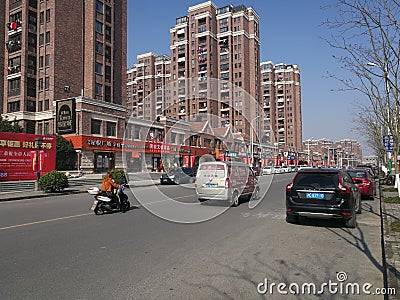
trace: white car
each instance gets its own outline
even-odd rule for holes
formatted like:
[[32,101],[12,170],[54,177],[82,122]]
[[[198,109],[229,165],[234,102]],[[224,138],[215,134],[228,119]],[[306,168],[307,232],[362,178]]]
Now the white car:
[[262,170],[262,175],[268,175],[273,174],[274,170],[275,169],[271,166],[264,166]]
[[282,166],[275,166],[274,169],[274,174],[279,174],[284,173],[284,169],[283,171]]
[[282,169],[281,173],[289,173],[290,171],[289,167],[287,166],[282,166]]

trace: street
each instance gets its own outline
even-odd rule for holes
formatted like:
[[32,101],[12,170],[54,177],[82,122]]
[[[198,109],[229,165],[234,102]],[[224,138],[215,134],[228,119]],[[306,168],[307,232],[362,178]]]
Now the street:
[[[373,295],[375,289],[383,287],[382,263],[381,259],[379,205],[378,200],[362,200],[362,214],[357,216],[358,226],[355,230],[342,227],[340,223],[323,220],[304,220],[297,226],[285,222],[285,186],[292,179],[293,174],[260,176],[261,185],[267,193],[254,209],[249,209],[249,202],[244,202],[237,208],[228,208],[217,203],[197,204],[192,183],[184,186],[167,185],[135,188],[135,197],[127,191],[133,208],[125,214],[116,213],[97,216],[89,210],[94,198],[88,194],[82,194],[6,202],[0,202],[0,299],[264,299],[286,299],[290,298],[315,299],[316,295],[280,295],[276,286],[262,295],[258,290],[265,287],[265,282],[290,284],[314,283],[318,290],[321,285],[330,281],[339,283],[339,274],[347,276],[342,283],[371,284],[370,295],[361,297],[350,294],[330,293],[326,287],[322,299],[383,299],[383,296]],[[187,224],[193,216],[197,218],[195,224]],[[176,202],[160,194],[173,197]],[[197,213],[191,214],[194,206]]]

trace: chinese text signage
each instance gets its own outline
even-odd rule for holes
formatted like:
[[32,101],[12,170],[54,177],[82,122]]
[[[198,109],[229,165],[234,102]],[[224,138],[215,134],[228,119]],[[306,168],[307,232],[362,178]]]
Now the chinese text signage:
[[34,140],[40,135],[6,132],[0,132],[0,181],[36,180],[35,166],[34,163],[35,155],[31,155],[38,150],[40,156],[40,164],[39,168],[41,175],[49,172],[55,169],[56,165],[56,136],[41,136],[43,139],[43,143],[39,150]]

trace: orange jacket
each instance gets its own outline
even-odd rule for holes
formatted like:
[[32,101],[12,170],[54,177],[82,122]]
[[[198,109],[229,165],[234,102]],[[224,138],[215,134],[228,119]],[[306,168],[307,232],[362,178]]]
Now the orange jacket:
[[102,191],[111,192],[113,187],[117,189],[119,188],[119,185],[115,183],[112,179],[113,178],[110,178],[109,174],[106,174],[103,179],[101,189]]

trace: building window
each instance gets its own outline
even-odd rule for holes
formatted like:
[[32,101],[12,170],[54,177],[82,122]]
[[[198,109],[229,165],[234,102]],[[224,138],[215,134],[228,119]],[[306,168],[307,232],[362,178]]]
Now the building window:
[[45,59],[45,66],[50,66],[50,54],[46,54]]
[[111,27],[106,25],[105,28],[105,39],[107,42],[111,42]]
[[106,46],[105,51],[105,61],[109,63],[111,63],[112,54],[111,52],[111,48],[110,46]]
[[105,101],[107,102],[111,102],[111,87],[109,86],[105,86]]
[[20,110],[20,101],[13,101],[15,102],[11,102],[7,103],[7,111],[8,113],[13,112],[21,111]]
[[43,46],[44,44],[44,35],[42,32],[39,36],[39,46]]
[[40,12],[39,18],[41,26],[42,25],[44,24],[44,12]]
[[140,127],[135,127],[134,132],[134,139],[140,139]]
[[45,124],[44,122],[44,133],[42,133],[46,135],[50,133],[49,129],[50,125],[47,121]]
[[15,96],[20,94],[20,86],[21,80],[20,78],[16,78],[14,79],[8,80],[8,96]]
[[45,89],[48,90],[50,86],[50,77],[45,77]]
[[50,107],[49,106],[49,99],[45,99],[44,104],[44,110],[47,111],[48,111]]
[[104,11],[104,7],[103,3],[98,0],[96,2],[96,12],[102,13],[103,15]]
[[106,65],[105,68],[105,82],[110,83],[111,83],[111,67]]
[[101,128],[102,122],[103,121],[99,120],[92,119],[91,122],[91,134],[99,134],[97,135],[101,134]]
[[38,109],[39,113],[41,111],[43,111],[43,101],[40,100],[38,103]]
[[50,43],[50,31],[47,31],[46,34],[45,39],[45,43],[48,44]]
[[102,43],[98,41],[96,41],[95,44],[95,49],[96,53],[101,54],[103,54],[103,43]]
[[101,63],[95,62],[95,73],[99,75],[103,75],[103,65]]
[[38,134],[43,134],[43,124],[38,124]]
[[41,56],[39,58],[39,68],[43,68],[44,64],[44,58],[45,57]]
[[96,83],[95,86],[95,94],[98,95],[102,95],[102,84]]
[[111,122],[107,122],[106,125],[106,134],[107,136],[111,136],[115,137],[116,135],[116,123]]
[[40,78],[38,81],[38,89],[39,91],[43,91],[43,78]]
[[46,22],[50,22],[50,9],[47,9],[46,12]]
[[103,23],[102,23],[98,21],[96,21],[95,25],[95,29],[97,33],[103,34]]
[[112,23],[112,12],[111,7],[106,5],[105,8],[105,10],[106,22],[111,23]]

